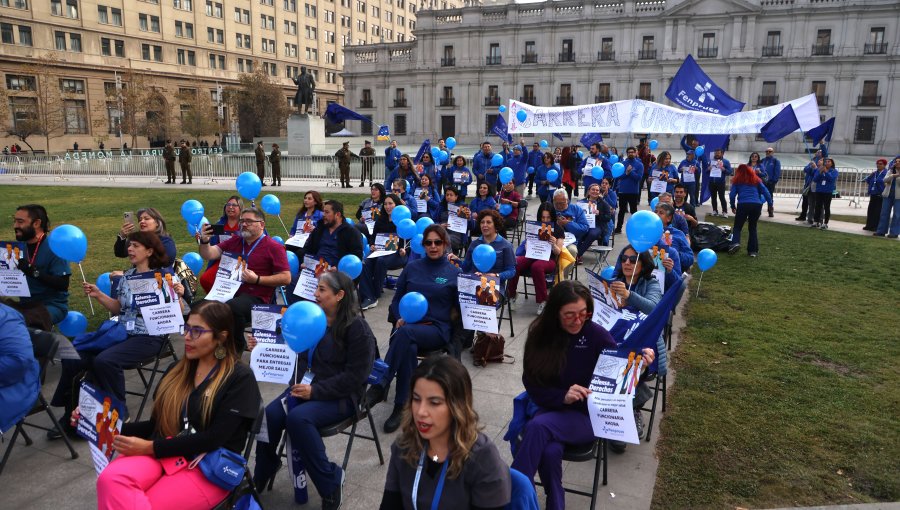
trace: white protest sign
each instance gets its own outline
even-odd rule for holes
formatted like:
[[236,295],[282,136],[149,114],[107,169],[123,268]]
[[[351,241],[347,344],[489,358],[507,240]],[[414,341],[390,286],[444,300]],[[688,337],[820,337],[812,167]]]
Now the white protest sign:
[[389,233],[391,234],[381,233],[376,236],[374,243],[375,248],[367,258],[376,258],[389,255],[398,252],[400,239],[397,234]]
[[667,186],[667,181],[659,180],[652,180],[650,186],[650,191],[654,193],[661,193],[666,192]]
[[480,305],[470,302],[460,300],[460,305],[463,327],[464,329],[486,333],[497,334],[499,330],[496,308],[492,306]]
[[308,268],[304,268],[300,273],[297,283],[294,290],[294,294],[304,299],[315,302],[316,301],[315,294],[318,284],[318,277],[315,276],[315,272]]
[[632,406],[634,395],[644,364],[640,356],[633,353],[627,359],[601,353],[596,363],[590,386],[591,393],[587,403],[593,430],[596,437],[639,444]]
[[286,344],[258,343],[251,353],[250,365],[257,381],[284,384],[290,384],[294,372],[297,356]]
[[721,160],[715,160],[710,166],[710,178],[718,178],[722,177],[724,165]]
[[8,270],[0,270],[0,296],[17,297],[31,297],[25,274],[18,270],[14,269]]
[[149,335],[165,335],[173,333],[181,333],[184,323],[184,319],[180,305],[177,301],[172,303],[165,303],[143,307],[140,311]]
[[576,204],[584,210],[586,219],[588,224],[588,228],[596,228],[596,210],[592,202],[580,202]]
[[566,246],[566,247],[577,242],[577,240],[574,234],[570,232],[565,232],[564,246]]
[[552,246],[550,242],[541,240],[536,234],[526,233],[526,248],[525,257],[530,259],[548,261],[552,254]]
[[451,231],[460,233],[465,234],[468,229],[468,223],[467,219],[459,217],[456,213],[452,213],[448,215],[448,229]]
[[228,279],[217,278],[210,292],[206,295],[205,299],[225,303],[233,298],[242,284],[242,282]]
[[300,248],[304,247],[311,233],[303,233],[298,231],[296,234],[285,241],[285,245],[294,246]]
[[416,198],[415,201],[417,205],[417,212],[420,213],[427,213],[428,209],[428,203],[426,199],[422,198]]
[[86,382],[82,382],[78,398],[80,416],[76,425],[76,433],[88,441],[91,457],[96,471],[98,475],[102,472],[112,459],[116,452],[113,446],[114,439],[120,433],[123,421],[121,417],[125,411],[125,404],[116,400],[113,396],[93,387]]
[[690,166],[688,167],[682,167],[681,172],[681,178],[682,182],[687,183],[692,183],[696,182],[695,171],[695,166]]

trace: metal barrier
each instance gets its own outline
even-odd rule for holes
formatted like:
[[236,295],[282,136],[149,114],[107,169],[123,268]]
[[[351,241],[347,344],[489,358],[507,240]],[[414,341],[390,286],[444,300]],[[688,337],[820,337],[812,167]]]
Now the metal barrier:
[[[867,196],[867,186],[864,179],[875,169],[840,168],[836,189],[841,199],[847,199],[852,206],[861,207],[863,198]],[[776,196],[791,196],[798,197],[804,188],[805,176],[803,171],[804,167],[782,167],[782,175],[776,187]]]

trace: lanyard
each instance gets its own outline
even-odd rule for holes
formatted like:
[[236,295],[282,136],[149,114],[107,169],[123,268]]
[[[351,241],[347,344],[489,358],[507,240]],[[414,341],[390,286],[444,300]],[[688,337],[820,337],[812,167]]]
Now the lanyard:
[[[443,463],[439,479],[436,487],[431,506],[431,510],[437,510],[443,490],[449,459],[448,457]],[[427,448],[427,444],[421,454],[418,462],[417,469],[414,481],[412,496],[412,501],[414,510],[417,510],[417,503],[418,489],[425,459],[425,451]]]
[[184,429],[188,430],[189,426],[188,411],[188,403],[192,394],[210,379],[217,371],[219,367],[219,363],[217,363],[206,375],[199,385],[193,390],[191,392],[188,397],[185,401],[183,408],[183,417]]
[[[43,240],[46,236],[46,234],[42,234],[40,238],[36,244],[34,251],[32,255],[28,260],[29,266],[33,266],[41,244]],[[26,253],[27,255],[27,250]]]
[[265,234],[262,234],[259,239],[256,240],[251,246],[249,252],[245,253],[246,247],[246,243],[242,238],[242,255],[245,262],[249,263],[249,258],[260,242],[265,236]]

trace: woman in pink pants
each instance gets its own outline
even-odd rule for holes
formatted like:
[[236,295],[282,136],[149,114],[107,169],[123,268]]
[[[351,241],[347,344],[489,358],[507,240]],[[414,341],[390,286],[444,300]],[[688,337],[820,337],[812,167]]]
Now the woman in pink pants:
[[185,356],[160,380],[150,421],[124,424],[113,445],[119,456],[101,472],[97,482],[98,509],[177,509],[181,510],[210,509],[227,497],[228,491],[208,481],[200,469],[187,466],[196,456],[222,447],[240,453],[245,445],[248,433],[259,410],[261,398],[257,384],[250,368],[241,363],[232,334],[233,320],[229,306],[213,301],[204,301],[195,306],[185,325]]
[[544,229],[552,229],[552,234],[548,236],[548,232],[544,230],[540,237],[551,242],[551,256],[547,261],[528,258],[524,256],[516,256],[516,275],[508,281],[508,297],[513,305],[519,305],[520,301],[516,297],[516,290],[519,277],[528,272],[532,279],[535,290],[535,299],[538,306],[536,314],[540,315],[544,308],[548,293],[545,275],[552,274],[557,269],[557,258],[564,245],[565,231],[556,222],[556,213],[554,207],[548,201],[539,206],[536,217]]

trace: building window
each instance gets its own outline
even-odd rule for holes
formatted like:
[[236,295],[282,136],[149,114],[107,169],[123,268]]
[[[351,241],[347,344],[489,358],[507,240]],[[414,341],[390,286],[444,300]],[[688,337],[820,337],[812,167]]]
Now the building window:
[[865,45],[864,50],[864,54],[887,54],[887,44],[885,41],[885,27],[873,27],[870,31],[868,41]]
[[98,5],[98,22],[102,24],[108,24],[109,22],[108,11],[108,7],[103,5]]
[[283,5],[284,3],[284,10],[288,12],[296,12],[297,8],[297,1],[295,0],[284,0]]
[[66,38],[65,32],[56,31],[54,34],[55,46],[56,50],[62,51],[66,51],[67,47]]
[[19,124],[31,121],[36,118],[37,108],[37,100],[33,97],[10,97],[9,101],[10,111],[12,119],[13,128],[18,131],[24,127]]
[[206,15],[211,17],[222,18],[223,16],[223,7],[222,3],[214,2],[210,0],[206,0]]
[[485,117],[485,135],[492,135],[491,131],[498,117],[498,114],[487,114]]
[[453,86],[445,86],[442,90],[442,95],[440,99],[440,106],[454,106],[455,102],[453,94]]
[[831,29],[821,29],[817,31],[816,41],[812,48],[812,55],[817,56],[827,56],[833,54],[833,44],[831,44]]
[[190,11],[192,11],[192,4],[193,0],[173,0],[173,5],[175,9]]
[[153,60],[159,62],[163,62],[162,51],[162,46],[145,44],[142,44],[142,60]]
[[330,44],[334,44],[335,42],[335,33],[331,31],[326,30],[325,32],[324,30],[324,37],[323,39],[325,43]]
[[9,0],[0,0],[0,6],[7,7],[12,7],[20,9],[28,9],[28,5],[27,0],[13,0],[11,4]]
[[572,105],[574,103],[572,93],[572,88],[571,84],[565,83],[559,85],[559,95],[557,98],[556,104],[562,106]]
[[811,87],[811,92],[816,95],[817,102],[819,106],[828,106],[828,97],[826,94],[826,81],[813,81]]
[[407,135],[407,119],[406,114],[394,114],[394,135]]
[[291,66],[289,65],[287,66],[286,67],[286,77],[288,78],[292,78],[299,75],[299,68],[295,66]]
[[325,63],[328,64],[336,64],[336,53],[327,51],[325,53]]
[[12,91],[30,91],[35,89],[35,78],[31,76],[6,74],[6,89]]
[[778,103],[777,84],[775,81],[763,81],[762,86],[761,93],[759,97],[758,104],[760,106],[772,106]]
[[656,59],[656,51],[654,47],[654,36],[643,36],[642,41],[642,45],[638,56],[640,60]]
[[88,133],[87,126],[87,113],[85,100],[65,100],[65,134],[84,134]]
[[559,55],[559,62],[574,62],[575,60],[573,40],[571,39],[563,39],[562,42],[561,51]]
[[261,27],[264,29],[274,30],[274,16],[268,16],[262,13],[261,18]]
[[501,65],[501,60],[500,47],[499,43],[491,43],[489,46],[488,56],[486,58],[486,65]]
[[107,38],[101,38],[101,52],[103,56],[113,56],[113,49],[115,52],[115,57],[124,57],[124,41],[120,40],[115,40]]
[[714,58],[717,56],[716,35],[715,33],[703,33],[702,36],[701,45],[698,49],[698,58]]
[[783,47],[781,43],[781,31],[768,31],[765,45],[763,48],[762,56],[767,57],[775,57],[782,56],[783,52]]
[[327,23],[334,24],[335,22],[335,15],[334,11],[325,10],[325,20]]
[[317,62],[318,60],[318,52],[316,48],[314,48],[306,47],[306,60],[311,61]]
[[148,20],[148,16],[145,14],[139,14],[139,29],[142,31],[148,31],[149,27]]
[[246,9],[235,8],[235,13],[234,18],[236,22],[244,24],[250,24],[250,11]]
[[646,82],[640,82],[639,85],[639,91],[636,99],[640,99],[648,101],[653,101],[652,87],[652,83]]
[[523,87],[523,96],[519,98],[521,102],[523,102],[534,105],[536,102],[534,91],[534,85],[530,84],[524,84]]
[[78,4],[78,0],[55,0],[51,0],[51,14],[58,16],[64,16],[75,19],[79,18]]
[[407,101],[404,88],[398,88],[395,90],[394,107],[407,107]]
[[77,52],[82,52],[82,41],[81,34],[71,33],[69,35],[70,47],[70,51]]
[[65,79],[60,79],[60,89],[63,93],[72,94],[84,94],[84,80],[71,79],[67,79],[63,78]]
[[612,101],[611,92],[611,87],[610,83],[599,83],[598,88],[598,94],[594,101],[599,103],[610,102]]
[[305,34],[307,39],[313,40],[317,39],[317,31],[316,27],[311,26],[307,25],[306,27],[305,25]]
[[190,50],[178,49],[178,63],[181,65],[186,65],[194,67],[196,66],[196,56],[195,51]]
[[443,48],[443,56],[441,60],[441,66],[446,67],[455,66],[454,47],[450,45],[445,45]]
[[297,57],[298,50],[298,46],[294,44],[286,43],[285,44],[285,56],[292,57]]
[[8,23],[0,23],[0,41],[4,44],[14,44],[14,34],[13,25]]
[[297,34],[297,23],[292,21],[284,20],[284,34],[295,35]]
[[863,82],[862,94],[859,97],[858,102],[858,106],[880,106],[881,97],[878,93],[878,88],[879,82],[876,80],[867,80]]
[[369,122],[361,122],[360,134],[364,136],[371,136],[373,133],[373,121],[372,123],[373,115],[363,115],[369,119]]
[[854,143],[875,143],[875,134],[877,117],[868,117],[858,116],[856,119],[856,124],[854,132]]
[[109,131],[107,132],[110,134],[118,134],[119,130],[119,126],[121,125],[122,115],[116,104],[117,103],[109,102],[107,104],[107,111]]
[[277,65],[274,63],[264,62],[264,72],[269,75],[272,76],[277,76]]
[[310,4],[306,3],[308,4],[305,4],[305,14],[307,17],[316,18],[317,16],[317,9],[315,5]]
[[613,39],[604,37],[601,41],[601,47],[600,51],[598,55],[598,60],[603,61],[611,61],[615,60],[615,54],[614,50]]
[[31,27],[19,25],[18,29],[19,33],[19,44],[25,46],[33,46],[32,31]]

